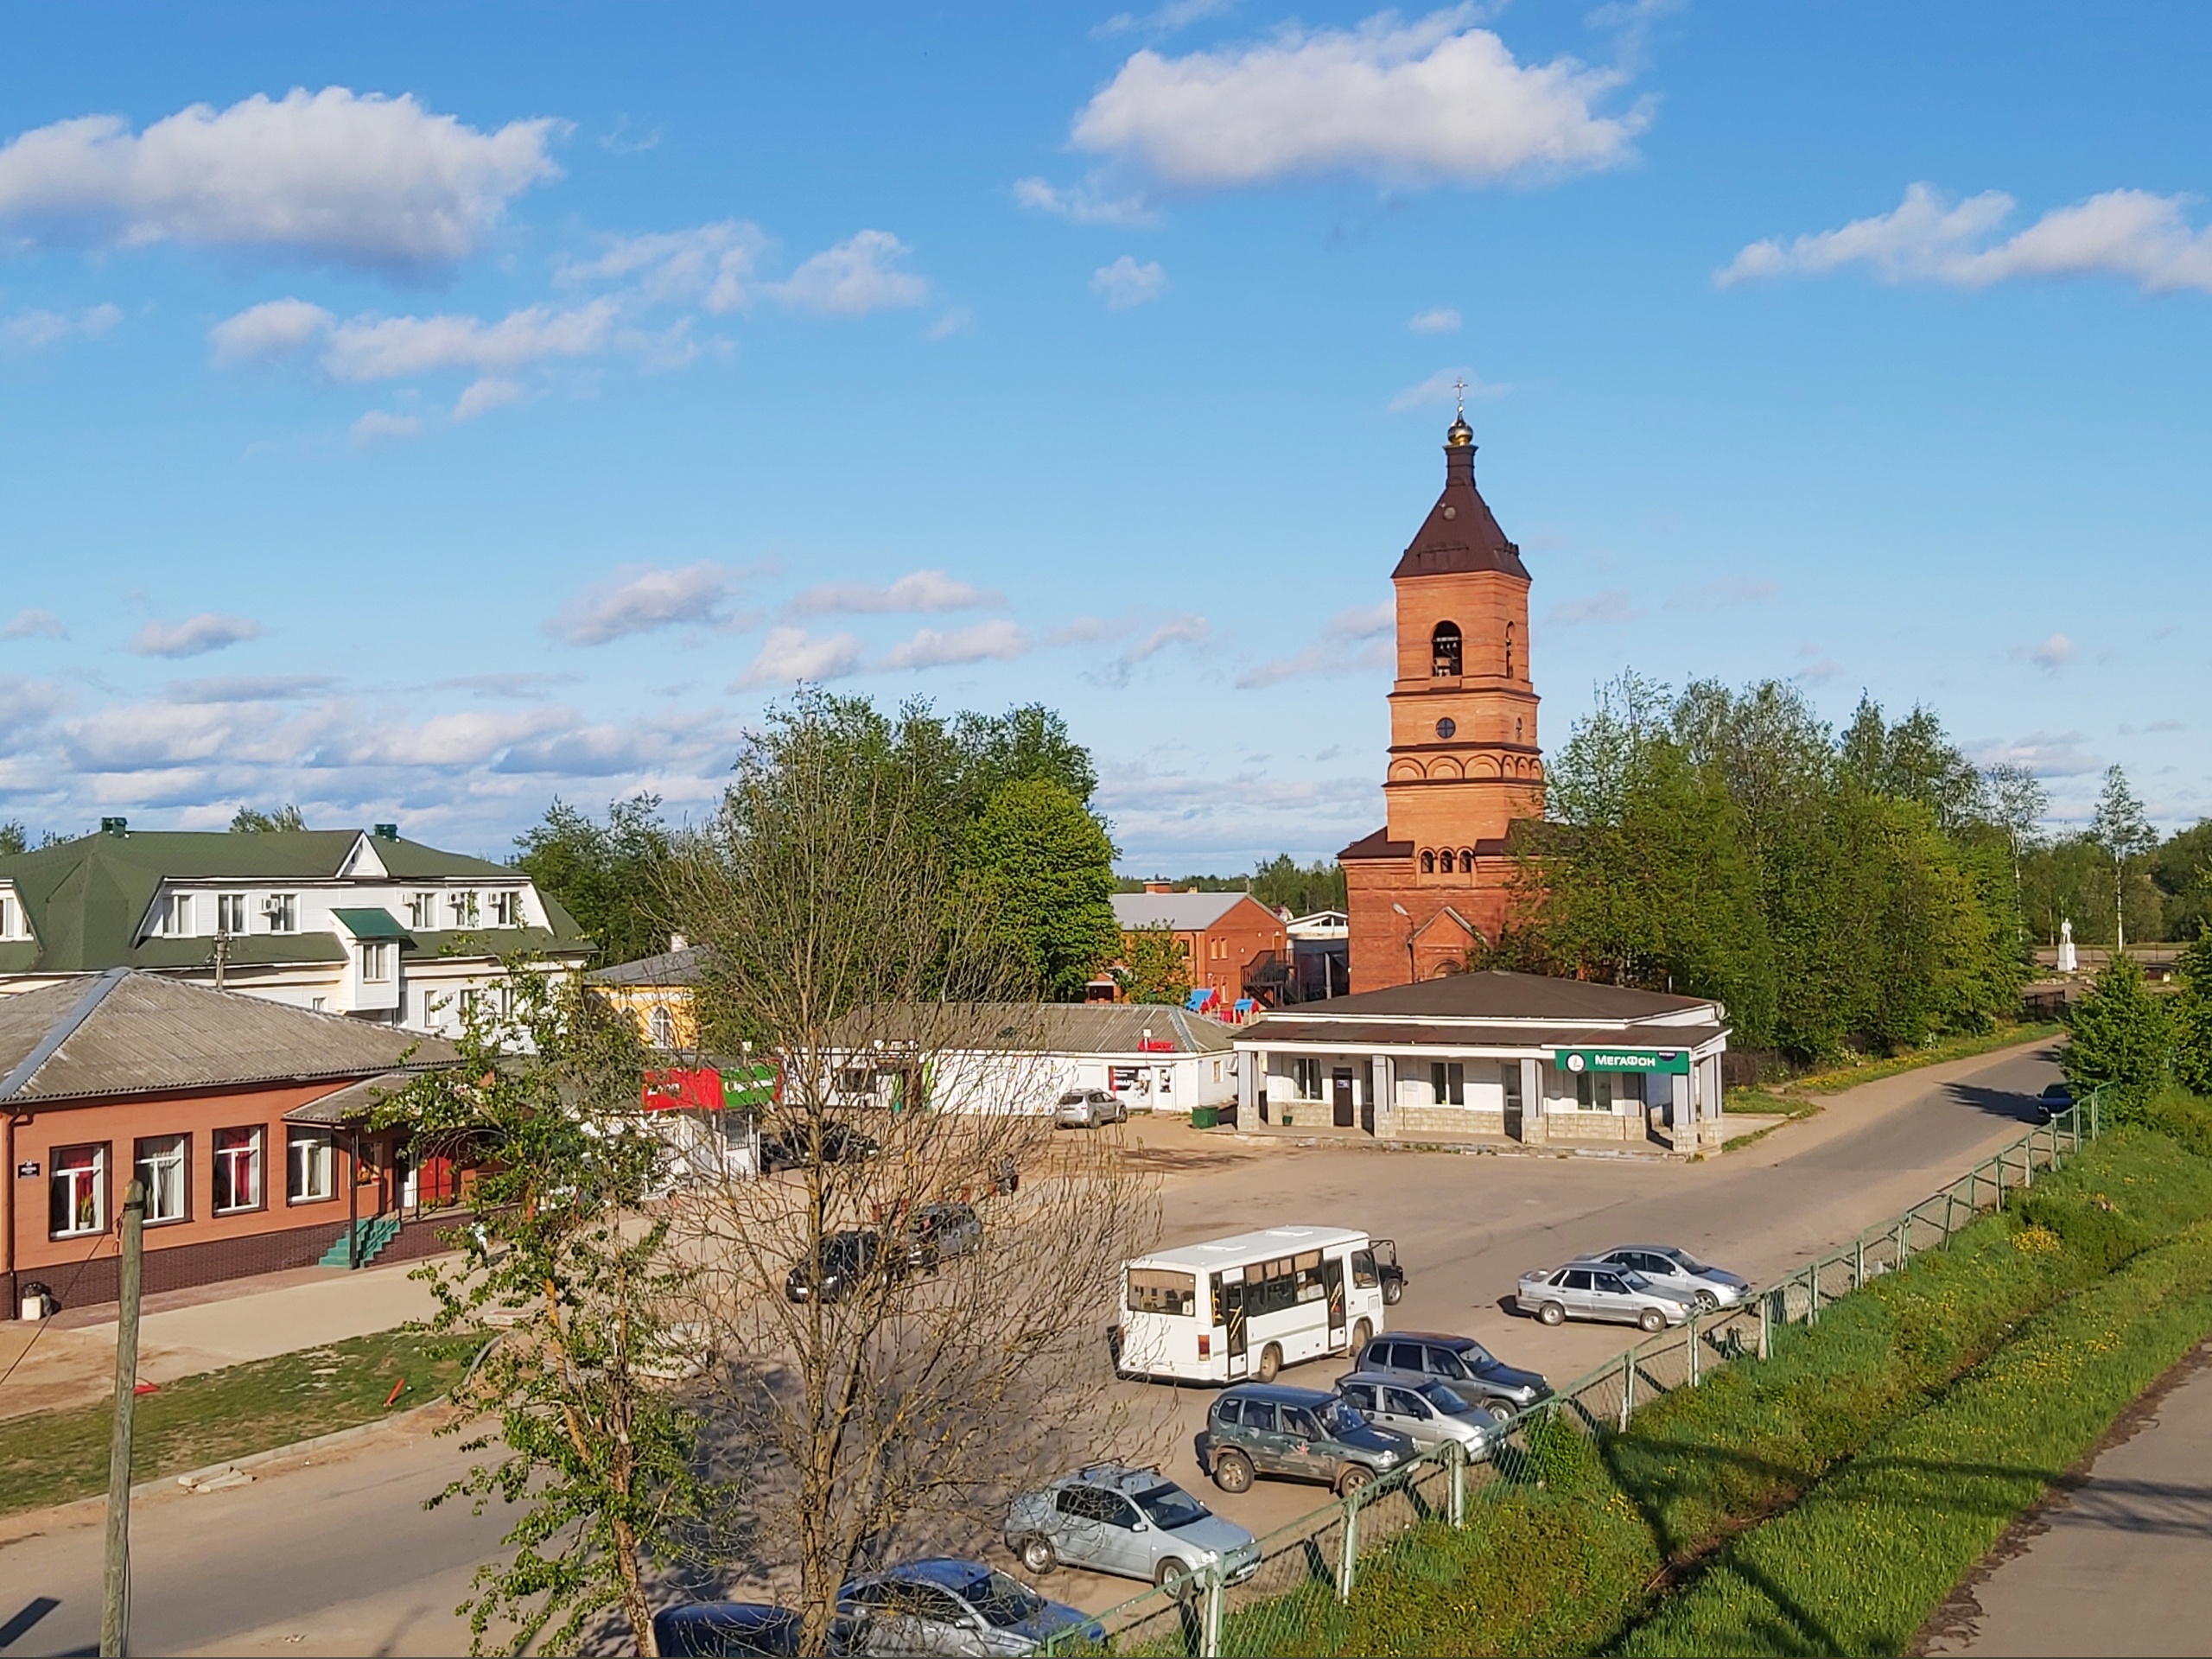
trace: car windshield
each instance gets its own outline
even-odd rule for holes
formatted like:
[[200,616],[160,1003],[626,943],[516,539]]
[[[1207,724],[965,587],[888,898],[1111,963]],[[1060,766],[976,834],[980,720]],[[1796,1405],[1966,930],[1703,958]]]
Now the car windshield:
[[1467,1341],[1457,1350],[1457,1356],[1464,1368],[1471,1373],[1479,1367],[1497,1364],[1495,1357],[1478,1342]]
[[1468,1402],[1445,1382],[1433,1382],[1421,1386],[1416,1392],[1439,1411],[1446,1414],[1459,1414],[1470,1409]]
[[1363,1414],[1339,1400],[1332,1400],[1318,1407],[1317,1412],[1325,1430],[1332,1434],[1340,1435],[1366,1426],[1367,1421]]
[[1152,1522],[1163,1530],[1174,1530],[1206,1518],[1210,1512],[1200,1502],[1175,1484],[1167,1482],[1135,1495],[1135,1501]]
[[959,1586],[960,1596],[980,1612],[989,1624],[999,1628],[1010,1628],[1045,1610],[1046,1604],[1043,1598],[1003,1573],[994,1570],[969,1580]]
[[1640,1292],[1650,1289],[1650,1282],[1637,1272],[1623,1268],[1618,1274],[1619,1281],[1629,1291]]

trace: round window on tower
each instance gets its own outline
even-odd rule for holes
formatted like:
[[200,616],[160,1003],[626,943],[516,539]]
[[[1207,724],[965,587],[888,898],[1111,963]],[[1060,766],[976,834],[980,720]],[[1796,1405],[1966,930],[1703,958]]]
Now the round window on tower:
[[1456,734],[1456,723],[1452,719],[1446,717],[1439,720],[1434,728],[1437,737],[1440,740],[1451,740]]

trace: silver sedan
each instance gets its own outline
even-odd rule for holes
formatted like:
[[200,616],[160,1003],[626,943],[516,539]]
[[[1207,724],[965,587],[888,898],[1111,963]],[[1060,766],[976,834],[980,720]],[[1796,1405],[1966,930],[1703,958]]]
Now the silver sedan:
[[1516,1288],[1516,1307],[1550,1325],[1569,1319],[1632,1322],[1649,1333],[1686,1322],[1698,1306],[1694,1294],[1659,1286],[1637,1272],[1598,1261],[1581,1257],[1560,1268],[1523,1274]]

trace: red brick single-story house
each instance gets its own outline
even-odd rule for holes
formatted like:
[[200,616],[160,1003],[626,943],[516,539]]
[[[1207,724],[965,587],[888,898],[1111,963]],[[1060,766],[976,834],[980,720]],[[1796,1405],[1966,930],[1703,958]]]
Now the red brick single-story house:
[[35,1281],[72,1307],[115,1300],[118,1219],[125,1187],[135,1174],[149,1187],[143,1285],[150,1293],[323,1262],[337,1268],[436,1251],[437,1210],[461,1196],[448,1160],[410,1160],[404,1131],[372,1125],[377,1103],[419,1073],[454,1061],[455,1051],[436,1038],[119,967],[0,999],[0,1125],[8,1172],[0,1211],[0,1317],[14,1318]]

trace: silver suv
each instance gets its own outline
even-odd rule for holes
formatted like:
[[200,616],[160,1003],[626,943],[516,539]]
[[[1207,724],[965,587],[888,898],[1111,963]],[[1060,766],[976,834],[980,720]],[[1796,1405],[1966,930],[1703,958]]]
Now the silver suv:
[[1651,1333],[1687,1321],[1697,1306],[1694,1294],[1657,1285],[1637,1272],[1587,1258],[1579,1258],[1557,1269],[1535,1271],[1522,1275],[1516,1294],[1516,1307],[1554,1326],[1568,1318],[1630,1322]]
[[1414,1381],[1398,1374],[1357,1372],[1338,1381],[1336,1395],[1377,1427],[1403,1433],[1425,1452],[1454,1440],[1465,1446],[1471,1460],[1482,1458],[1502,1432],[1504,1418],[1464,1397],[1452,1385],[1434,1377]]
[[1259,1564],[1253,1533],[1209,1511],[1205,1505],[1154,1469],[1135,1469],[1109,1463],[1091,1465],[1014,1500],[1005,1523],[1006,1543],[1030,1573],[1040,1576],[1059,1565],[1141,1580],[1174,1590],[1202,1568],[1218,1568],[1232,1584],[1251,1576]]
[[1104,1123],[1125,1122],[1128,1112],[1125,1103],[1116,1094],[1101,1089],[1071,1090],[1059,1096],[1054,1108],[1057,1128],[1095,1128]]

